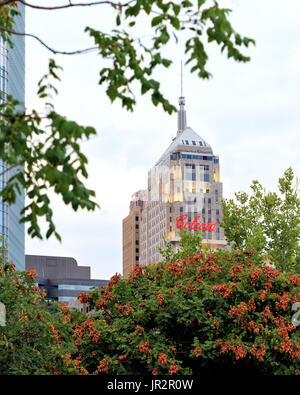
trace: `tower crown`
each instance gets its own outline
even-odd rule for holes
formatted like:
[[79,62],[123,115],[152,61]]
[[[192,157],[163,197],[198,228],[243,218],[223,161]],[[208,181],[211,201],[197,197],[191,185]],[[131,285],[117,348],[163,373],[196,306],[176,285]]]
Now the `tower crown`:
[[186,129],[187,125],[186,119],[185,102],[185,97],[183,97],[183,86],[182,67],[182,61],[181,64],[181,95],[179,98],[179,107],[178,118],[177,135],[178,135],[183,131]]
[[179,103],[178,122],[177,134],[178,135],[184,131],[186,129],[187,125],[186,119],[185,102],[185,98],[182,96],[180,96],[179,99]]

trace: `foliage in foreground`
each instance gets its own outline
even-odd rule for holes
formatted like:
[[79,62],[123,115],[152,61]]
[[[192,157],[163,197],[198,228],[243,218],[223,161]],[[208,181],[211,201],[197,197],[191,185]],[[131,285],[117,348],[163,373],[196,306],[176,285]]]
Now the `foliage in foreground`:
[[[292,305],[300,300],[300,277],[294,274],[287,275],[261,262],[259,257],[252,251],[222,252],[212,253],[205,251],[182,258],[182,250],[188,246],[182,246],[181,251],[170,259],[153,266],[137,267],[129,279],[122,279],[118,274],[112,277],[107,288],[102,288],[90,294],[80,294],[80,300],[94,306],[98,313],[89,316],[82,324],[75,327],[77,354],[81,359],[81,365],[90,373],[135,374],[201,374],[222,369],[222,372],[250,374],[300,374],[300,336],[299,327],[292,325]],[[96,329],[98,334],[95,338],[92,334]]]
[[15,272],[14,267],[3,260],[0,265],[0,301],[5,304],[7,315],[6,326],[0,326],[0,374],[179,374],[202,374],[219,371],[230,374],[300,374],[300,326],[292,325],[293,304],[300,301],[300,277],[295,274],[287,274],[265,264],[255,252],[250,250],[231,252],[225,251],[211,252],[201,249],[198,235],[183,233],[180,251],[174,254],[168,247],[165,251],[166,259],[157,265],[136,268],[129,279],[124,279],[119,275],[113,276],[107,287],[100,287],[89,294],[81,293],[79,299],[97,310],[92,314],[86,315],[74,309],[69,309],[56,303],[47,304],[41,292],[35,285],[33,272]]
[[7,262],[1,256],[0,261],[0,302],[4,304],[6,309],[6,321],[5,326],[0,326],[0,374],[20,374],[24,375],[43,374],[48,374],[60,372],[64,374],[73,374],[79,372],[74,361],[67,362],[68,355],[75,350],[72,338],[73,331],[72,324],[73,318],[64,306],[55,303],[47,304],[43,293],[35,284],[36,273],[32,270],[21,272],[15,271],[14,265]]

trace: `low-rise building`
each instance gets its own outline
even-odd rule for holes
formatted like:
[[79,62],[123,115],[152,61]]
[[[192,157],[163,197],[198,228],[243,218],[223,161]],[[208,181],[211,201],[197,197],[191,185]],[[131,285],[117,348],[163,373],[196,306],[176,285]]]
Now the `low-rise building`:
[[41,289],[45,289],[47,299],[60,302],[64,302],[68,305],[71,300],[76,300],[79,293],[82,292],[89,292],[95,287],[105,286],[108,284],[108,280],[96,279],[91,279],[91,268],[88,266],[79,266],[74,258],[68,257],[33,255],[26,255],[25,260],[26,269],[33,269],[37,272],[36,283]]

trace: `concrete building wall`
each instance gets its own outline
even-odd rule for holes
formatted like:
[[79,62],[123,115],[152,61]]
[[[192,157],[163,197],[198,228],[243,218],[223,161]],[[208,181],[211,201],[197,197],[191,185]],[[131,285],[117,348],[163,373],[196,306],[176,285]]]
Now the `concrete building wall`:
[[86,266],[78,266],[77,262],[74,258],[68,257],[50,256],[30,255],[26,255],[26,269],[34,269],[37,273],[39,277],[47,279],[90,279],[90,267]]
[[123,275],[126,279],[130,275],[135,265],[138,265],[140,260],[140,239],[141,219],[144,206],[143,196],[141,194],[145,191],[139,191],[136,195],[133,201],[130,202],[129,215],[123,219],[122,223],[123,245]]

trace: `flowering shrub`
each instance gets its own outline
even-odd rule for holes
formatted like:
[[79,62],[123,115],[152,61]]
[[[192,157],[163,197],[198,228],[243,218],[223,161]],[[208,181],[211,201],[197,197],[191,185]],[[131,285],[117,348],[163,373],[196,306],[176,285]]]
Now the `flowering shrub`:
[[36,287],[34,282],[35,272],[15,272],[13,265],[0,261],[0,300],[7,307],[7,323],[5,327],[0,326],[0,374],[156,374],[172,375],[214,373],[219,370],[231,374],[300,374],[300,328],[292,324],[292,305],[300,300],[300,277],[295,273],[284,274],[260,261],[260,257],[252,251],[226,251],[210,252],[200,248],[191,235],[183,238],[183,244],[177,253],[166,250],[165,260],[158,264],[135,268],[129,279],[124,279],[119,275],[113,276],[107,287],[101,287],[89,294],[80,293],[79,298],[97,311],[91,315],[86,315],[63,305],[53,304],[47,306],[43,292]]
[[300,277],[296,274],[288,275],[263,264],[253,251],[238,251],[233,253],[226,251],[211,252],[191,249],[191,255],[182,254],[183,247],[179,252],[158,264],[141,267],[136,266],[129,279],[124,279],[117,275],[112,278],[107,288],[102,288],[89,294],[89,304],[98,311],[89,317],[99,329],[100,337],[96,343],[87,331],[76,342],[77,352],[73,356],[82,355],[81,363],[88,373],[133,374],[194,374],[221,369],[230,373],[269,374],[298,374],[300,367],[300,329],[291,324],[292,304],[300,300]]
[[71,359],[71,354],[75,351],[75,347],[72,336],[73,332],[73,319],[66,307],[55,304],[47,305],[44,294],[35,284],[36,273],[32,271],[16,272],[13,264],[7,263],[0,255],[0,302],[4,304],[6,309],[6,318],[5,326],[0,326],[0,374],[75,374],[80,373],[80,369],[76,366],[75,358]]

